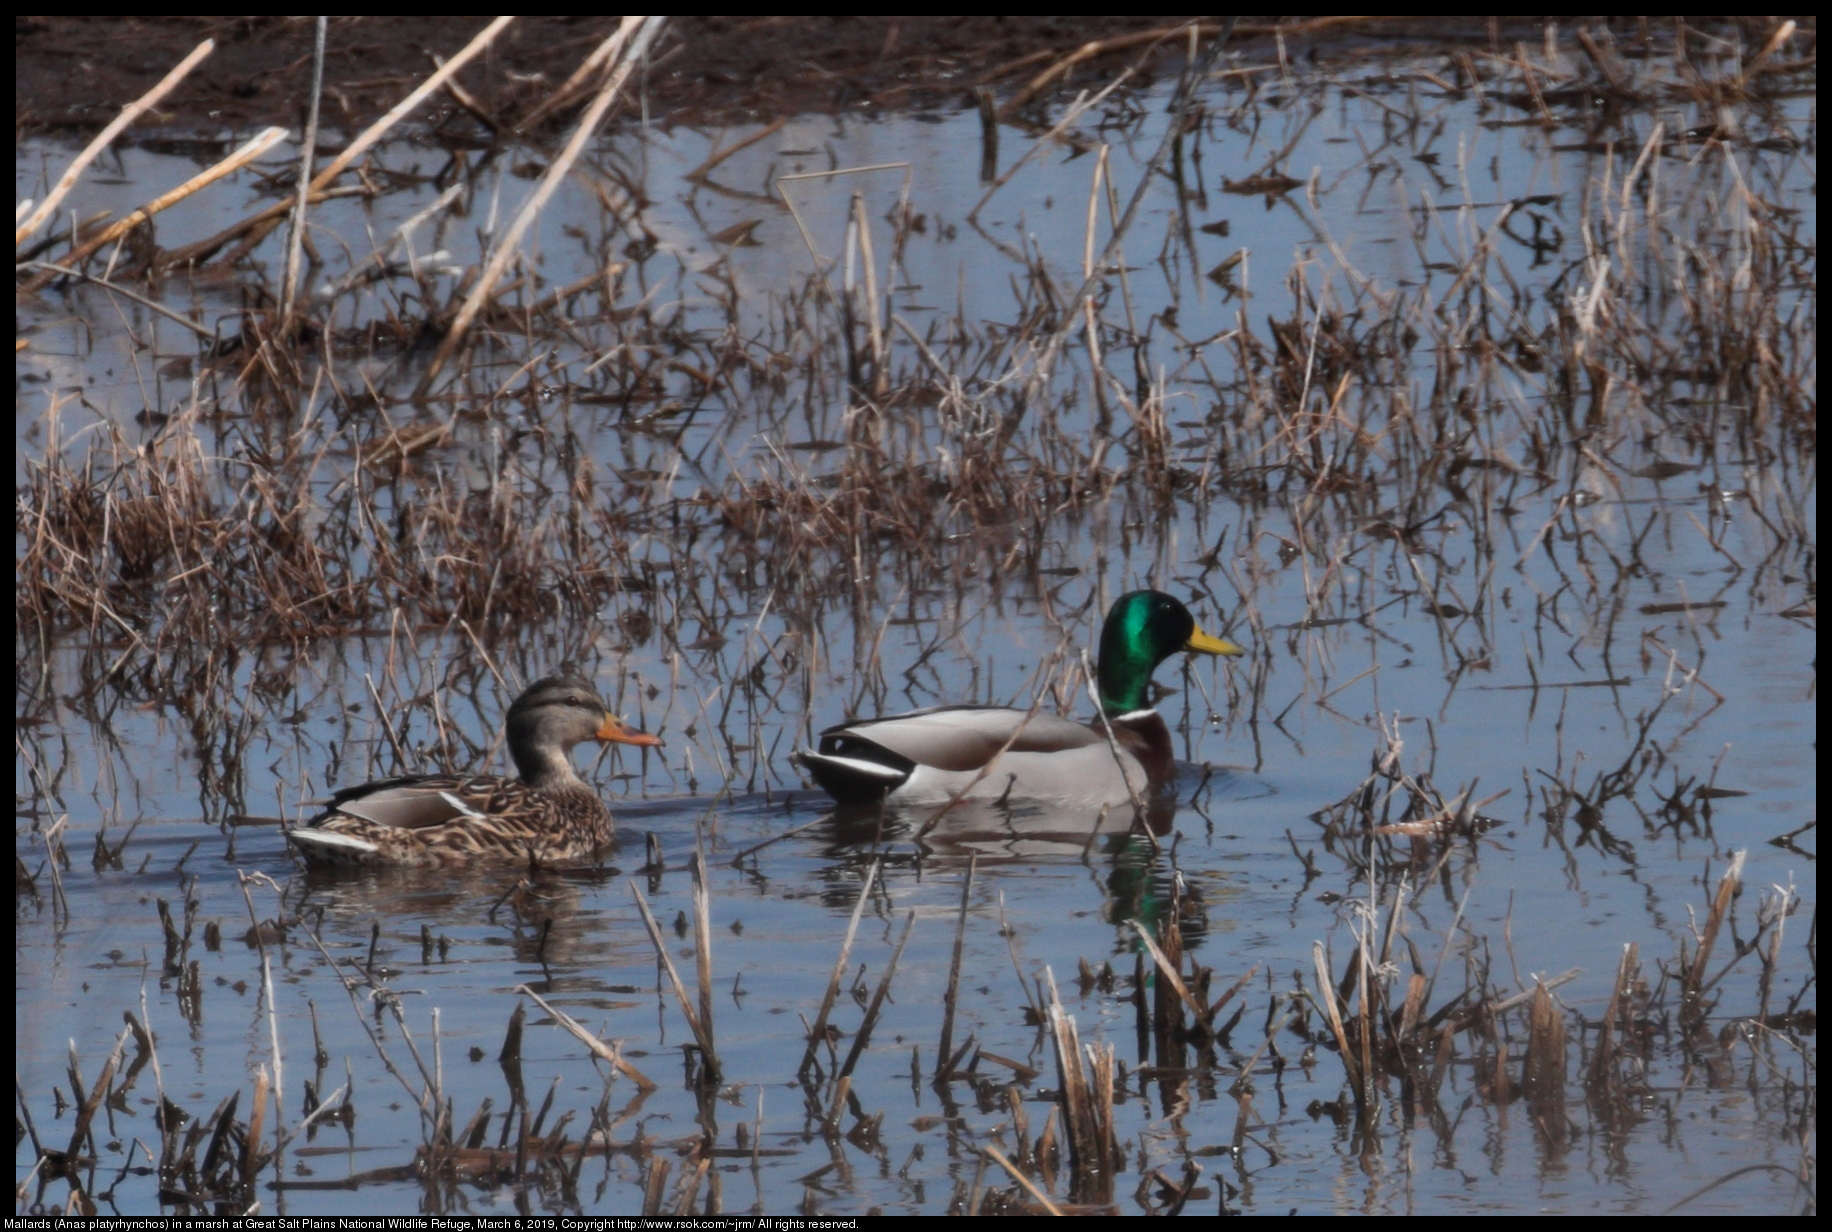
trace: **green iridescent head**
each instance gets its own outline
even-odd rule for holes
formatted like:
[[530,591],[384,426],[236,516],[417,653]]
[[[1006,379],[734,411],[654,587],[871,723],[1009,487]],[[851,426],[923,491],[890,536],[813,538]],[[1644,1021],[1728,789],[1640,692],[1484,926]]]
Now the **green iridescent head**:
[[1241,655],[1242,649],[1228,641],[1203,633],[1185,605],[1162,591],[1140,590],[1123,595],[1113,604],[1104,623],[1099,648],[1098,683],[1103,708],[1112,715],[1150,708],[1149,689],[1152,674],[1160,663],[1178,651],[1226,655]]

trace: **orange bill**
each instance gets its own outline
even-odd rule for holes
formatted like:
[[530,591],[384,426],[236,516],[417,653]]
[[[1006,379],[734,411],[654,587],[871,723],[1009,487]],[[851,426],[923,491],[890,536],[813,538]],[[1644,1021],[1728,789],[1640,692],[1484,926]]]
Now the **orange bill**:
[[614,742],[646,747],[660,746],[663,742],[659,737],[630,727],[616,716],[607,713],[599,729],[593,734],[593,738],[602,743],[610,743]]
[[1240,655],[1244,653],[1243,649],[1230,641],[1207,634],[1197,626],[1183,649],[1187,651],[1221,655]]

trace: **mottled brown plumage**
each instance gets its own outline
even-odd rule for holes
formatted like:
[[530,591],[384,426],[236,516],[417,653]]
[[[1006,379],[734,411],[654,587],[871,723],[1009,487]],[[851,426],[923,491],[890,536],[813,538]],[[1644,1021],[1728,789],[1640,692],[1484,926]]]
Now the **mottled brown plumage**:
[[610,842],[615,828],[608,809],[595,790],[577,776],[569,752],[585,739],[655,747],[659,738],[630,728],[612,715],[589,680],[566,672],[535,682],[511,706],[506,723],[507,741],[520,778],[485,775],[437,775],[396,777],[338,791],[325,811],[286,836],[310,863],[367,866],[426,866],[493,863],[544,866],[587,859]]

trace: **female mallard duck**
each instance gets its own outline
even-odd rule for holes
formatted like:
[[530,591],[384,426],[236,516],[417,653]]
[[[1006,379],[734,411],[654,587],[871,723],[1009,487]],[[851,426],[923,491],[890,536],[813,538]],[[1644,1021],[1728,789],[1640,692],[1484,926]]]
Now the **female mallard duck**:
[[562,864],[587,858],[609,842],[615,829],[609,811],[599,795],[576,774],[569,753],[581,741],[617,742],[647,747],[661,744],[658,737],[630,728],[612,714],[590,681],[568,671],[534,682],[511,706],[506,719],[507,744],[520,776],[518,780],[488,775],[439,775],[395,777],[337,791],[325,812],[285,835],[309,862],[350,865],[413,866],[470,863]]
[[816,781],[841,803],[939,804],[954,799],[1034,800],[1093,805],[1118,805],[1153,795],[1171,782],[1176,771],[1169,731],[1148,700],[1152,673],[1163,660],[1179,651],[1226,655],[1242,654],[1240,647],[1202,632],[1184,604],[1162,592],[1144,590],[1122,595],[1110,609],[1101,633],[1097,682],[1103,716],[1085,725],[1065,718],[1004,707],[943,706],[891,717],[840,724],[822,731],[818,749],[797,755]]

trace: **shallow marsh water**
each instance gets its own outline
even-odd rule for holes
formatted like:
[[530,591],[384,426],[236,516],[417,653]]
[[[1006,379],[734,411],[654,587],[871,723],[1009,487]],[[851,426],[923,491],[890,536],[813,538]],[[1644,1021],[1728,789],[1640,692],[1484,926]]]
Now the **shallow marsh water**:
[[[1008,1085],[1036,1135],[1052,1109],[1056,1063],[1031,1011],[1051,975],[1084,1040],[1116,1045],[1120,1210],[1155,1207],[1197,1167],[1186,1211],[1655,1212],[1742,1168],[1687,1211],[1798,1210],[1797,1176],[1814,1153],[1812,1034],[1776,1033],[1756,1016],[1813,1007],[1814,860],[1777,839],[1815,820],[1816,461],[1785,407],[1742,402],[1688,347],[1685,268],[1724,285],[1764,260],[1756,202],[1803,210],[1786,236],[1802,272],[1728,301],[1805,331],[1771,339],[1814,392],[1812,97],[1747,108],[1733,157],[1669,142],[1700,119],[1684,100],[1546,126],[1398,63],[1346,80],[1218,86],[1171,179],[1148,195],[1100,313],[1133,342],[1099,391],[1080,351],[1044,379],[1046,406],[988,418],[1023,366],[1000,341],[1071,298],[1164,129],[1161,93],[1089,113],[1082,149],[1046,148],[981,207],[977,114],[796,119],[691,181],[687,176],[749,133],[619,128],[544,215],[525,270],[531,288],[603,284],[562,328],[498,322],[445,441],[369,491],[377,537],[447,492],[540,529],[547,608],[506,623],[402,613],[294,642],[194,647],[222,677],[207,703],[98,681],[97,667],[133,650],[110,629],[21,647],[18,854],[36,877],[16,908],[17,1061],[22,1104],[48,1142],[69,1133],[68,1058],[92,1082],[132,1010],[156,1033],[159,1064],[109,1106],[94,1181],[104,1209],[156,1210],[154,1089],[201,1117],[263,1066],[280,1073],[279,1128],[297,1124],[306,1079],[322,1096],[347,1080],[355,1119],[289,1146],[257,1187],[266,1212],[636,1210],[654,1177],[698,1211],[937,1212],[1005,1179],[976,1148],[1023,1149]],[[1186,771],[1173,837],[1077,840],[1091,819],[993,811],[945,820],[827,821],[787,754],[844,716],[966,699],[1087,709],[1077,661],[1112,596],[1145,583],[1176,592],[1249,656],[1160,670]],[[1757,932],[1758,900],[1792,907],[1768,981],[1756,953],[1729,968],[1707,1033],[1653,1043],[1634,1107],[1586,1107],[1574,1063],[1568,1131],[1494,1095],[1519,1010],[1455,1055],[1432,1114],[1387,1090],[1370,1124],[1356,1125],[1315,999],[1315,944],[1340,979],[1358,928],[1401,912],[1413,970],[1508,996],[1553,978],[1575,1042],[1603,1016],[1626,946],[1638,946],[1651,986],[1678,973],[1731,853],[1744,852],[1740,932]],[[595,763],[624,835],[602,870],[518,877],[307,876],[276,829],[335,787],[421,765],[505,765],[495,732],[513,686],[568,658],[582,662],[664,749]],[[17,468],[90,455],[101,469],[181,433],[233,489],[264,429],[236,422],[229,374],[199,363],[190,333],[90,286],[21,306]],[[423,1181],[404,1174],[424,1136],[418,1072],[386,1004],[393,998],[460,1126],[489,1098],[488,1142],[515,1138],[498,1050],[524,984],[624,1051],[660,1088],[640,1099],[531,1005],[522,1065],[528,1100],[581,1135],[604,1100],[616,1149],[564,1181]],[[409,259],[447,289],[529,188],[522,163],[403,143],[383,156],[393,189],[316,211],[320,286],[457,183],[464,210],[426,222]],[[1131,996],[1138,920],[1158,929],[1173,902],[1214,996],[1251,970],[1231,1040],[1170,1059],[1143,1045]],[[416,353],[336,354],[287,426],[322,447],[310,485],[330,509],[382,432],[432,415],[403,403],[354,428],[330,388],[410,392]],[[911,917],[915,922],[835,1134],[797,1067],[869,862],[884,854],[834,1016],[841,1059]],[[1440,847],[1348,841],[1327,823],[1383,755],[1485,818]],[[683,1022],[632,900],[645,893],[684,974],[693,967],[690,853],[708,857],[718,1086],[695,1093]],[[942,362],[927,404],[863,410],[840,347],[809,340],[872,262],[893,379]],[[1629,334],[1648,370],[1572,392],[1544,359],[1568,324]],[[899,489],[932,484],[932,525],[901,524],[916,497],[886,488],[883,529],[807,531],[869,453]],[[963,880],[974,855],[956,1038],[1039,1073],[982,1059],[974,1080],[931,1086]],[[68,208],[122,212],[190,169],[172,156],[131,148]],[[159,220],[163,248],[208,235],[266,201],[252,179]],[[622,536],[602,589],[567,579],[569,508],[582,505]],[[417,310],[389,284],[338,308],[339,330],[374,333]],[[242,310],[234,287],[166,280],[164,298],[214,324]],[[30,197],[68,151],[29,144],[16,157],[17,193]],[[197,927],[174,972],[164,960],[158,900]],[[43,835],[61,819],[67,916],[54,902]],[[1250,392],[1283,376],[1294,413],[1269,423]],[[1007,450],[991,495],[965,496],[990,441]],[[749,354],[750,374],[700,382],[708,354]],[[788,182],[793,214],[771,195],[783,175],[889,164],[895,168]],[[1112,166],[1115,188],[1087,239],[1095,167]],[[263,948],[245,940],[251,910],[292,924]],[[325,953],[385,985],[346,994]],[[1463,434],[1432,463],[1418,420]],[[1271,168],[1300,183],[1223,192]],[[688,1191],[692,1143],[721,1148]],[[847,228],[856,185],[875,249]],[[1363,369],[1350,351],[1411,332]],[[1284,460],[1317,450],[1305,483]],[[1229,1088],[1252,1057],[1251,1099]],[[279,267],[278,233],[252,259]]]

